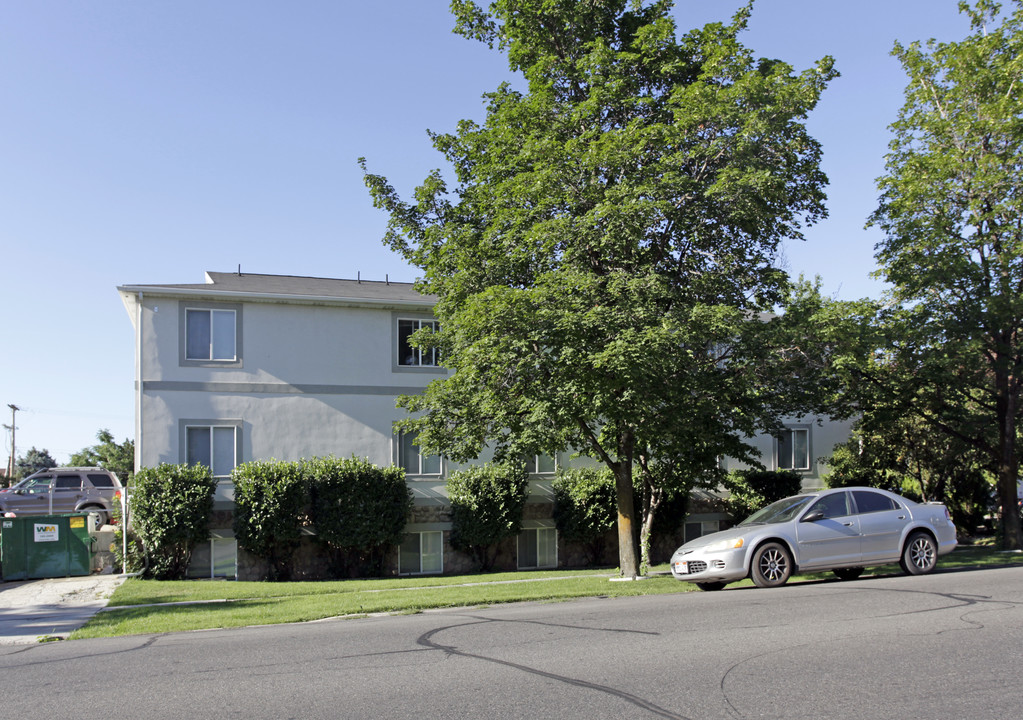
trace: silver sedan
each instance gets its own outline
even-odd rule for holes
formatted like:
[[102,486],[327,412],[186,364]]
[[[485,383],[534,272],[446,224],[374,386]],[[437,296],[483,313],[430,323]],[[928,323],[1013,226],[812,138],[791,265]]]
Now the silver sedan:
[[703,536],[687,543],[676,550],[671,559],[671,570],[675,579],[694,583],[703,590],[716,590],[749,576],[758,587],[776,587],[784,584],[793,573],[831,571],[842,580],[855,579],[868,567],[898,562],[907,574],[915,575],[927,573],[934,569],[938,557],[952,551],[957,545],[956,530],[946,507],[940,503],[919,504],[894,493],[872,488],[842,488],[802,494],[780,500],[759,511],[731,529]]

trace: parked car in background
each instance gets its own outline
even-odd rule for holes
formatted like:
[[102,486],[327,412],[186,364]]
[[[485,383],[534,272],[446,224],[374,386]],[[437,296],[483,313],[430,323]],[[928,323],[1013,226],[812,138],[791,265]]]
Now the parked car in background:
[[121,482],[113,472],[100,467],[58,467],[38,471],[11,487],[0,492],[0,513],[12,512],[16,515],[42,515],[72,512],[95,512],[100,515],[100,525],[110,523],[113,507],[120,504]]
[[833,571],[840,580],[856,579],[867,567],[899,562],[906,574],[917,575],[933,571],[938,557],[952,551],[957,546],[956,529],[945,506],[940,503],[917,503],[894,493],[872,488],[853,487],[806,493],[780,500],[755,513],[731,529],[703,536],[679,547],[671,557],[671,569],[675,579],[694,583],[703,590],[719,590],[729,583],[749,577],[761,588],[784,585],[793,573]]

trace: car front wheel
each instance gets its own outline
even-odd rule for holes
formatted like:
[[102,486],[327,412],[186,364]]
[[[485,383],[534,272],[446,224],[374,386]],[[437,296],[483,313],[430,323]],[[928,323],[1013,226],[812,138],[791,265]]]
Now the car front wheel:
[[791,575],[792,569],[792,559],[787,549],[779,543],[767,543],[756,550],[752,559],[751,577],[755,585],[762,588],[777,587],[785,584]]
[[937,553],[937,547],[935,541],[929,534],[922,532],[916,532],[909,536],[904,548],[900,564],[905,573],[911,575],[922,575],[930,572],[936,567]]

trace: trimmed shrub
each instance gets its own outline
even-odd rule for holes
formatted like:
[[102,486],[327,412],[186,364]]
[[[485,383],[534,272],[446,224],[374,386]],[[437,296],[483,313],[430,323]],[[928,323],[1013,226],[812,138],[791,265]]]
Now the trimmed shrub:
[[616,526],[616,499],[614,477],[607,468],[593,467],[560,469],[552,483],[554,503],[553,515],[560,537],[567,541],[581,543],[589,564],[598,564],[603,556],[606,533]]
[[741,521],[772,502],[801,493],[801,477],[793,471],[769,471],[745,470],[730,473],[726,485],[732,495],[728,500],[728,508],[735,522]]
[[146,560],[145,577],[157,579],[185,579],[193,547],[209,538],[208,524],[217,482],[209,468],[201,465],[195,466],[162,464],[154,468],[144,468],[134,476],[130,510],[131,529],[142,546]]
[[293,555],[299,546],[308,502],[307,484],[302,463],[271,460],[250,462],[237,466],[232,474],[235,489],[234,532],[239,546],[268,562],[266,580],[285,581],[291,579]]
[[405,472],[397,467],[380,468],[358,458],[342,459],[332,458],[315,458],[305,464],[305,471],[310,483],[310,516],[316,528],[317,537],[328,549],[333,574],[340,576],[365,576],[382,574],[386,550],[404,541],[405,529],[413,511],[413,496],[405,481]]
[[498,543],[519,533],[529,485],[528,475],[524,463],[504,463],[479,466],[452,473],[447,480],[447,490],[452,510],[452,546],[470,555],[476,562],[480,570],[490,571],[499,552]]

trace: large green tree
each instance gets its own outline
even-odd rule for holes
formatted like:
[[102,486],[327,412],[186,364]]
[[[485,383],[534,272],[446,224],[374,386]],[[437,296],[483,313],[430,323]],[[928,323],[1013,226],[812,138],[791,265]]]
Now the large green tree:
[[880,274],[891,284],[894,309],[882,317],[888,342],[883,363],[867,369],[872,379],[900,395],[905,405],[931,425],[983,451],[997,476],[1005,547],[1019,550],[1021,541],[1016,495],[1019,466],[1020,395],[1023,379],[1023,5],[1017,0],[1011,13],[1001,15],[999,4],[983,0],[971,6],[961,2],[960,9],[971,17],[972,33],[960,42],[896,45],[894,51],[909,77],[905,103],[894,125],[885,174],[879,181],[881,201],[871,220],[886,233],[879,247]]
[[70,457],[69,464],[73,466],[97,466],[102,467],[115,473],[126,484],[132,479],[134,471],[134,440],[126,439],[121,443],[115,442],[114,437],[108,429],[100,429],[97,434],[98,444],[85,448]]
[[776,267],[778,244],[825,214],[820,149],[802,123],[834,73],[830,58],[799,74],[782,61],[757,59],[737,40],[751,9],[746,6],[728,25],[717,23],[678,36],[669,0],[495,0],[485,9],[468,0],[453,1],[457,33],[499,46],[526,82],[523,90],[507,84],[488,94],[484,122],[462,121],[454,133],[432,135],[435,146],[454,168],[454,186],[437,170],[404,202],[383,176],[365,173],[375,204],[391,213],[385,242],[423,272],[419,287],[437,297],[438,332],[420,331],[418,343],[440,347],[443,364],[454,372],[400,403],[416,418],[406,423],[424,449],[466,461],[490,443],[503,453],[577,449],[605,464],[615,475],[621,574],[638,574],[633,475],[671,462],[691,472],[719,454],[746,454],[740,438],[761,430],[792,396],[774,392],[777,379],[764,376],[777,354],[769,350],[771,332],[760,316],[783,298],[788,277]]

